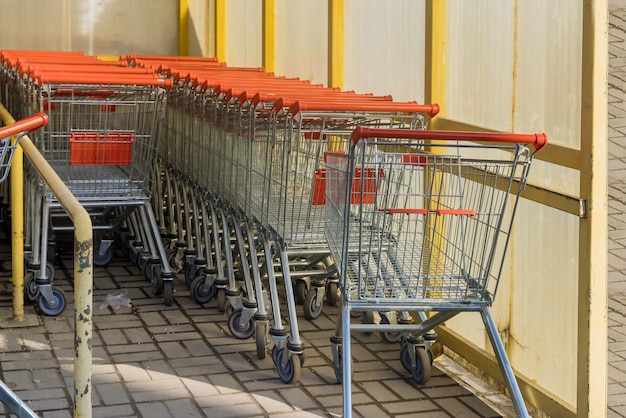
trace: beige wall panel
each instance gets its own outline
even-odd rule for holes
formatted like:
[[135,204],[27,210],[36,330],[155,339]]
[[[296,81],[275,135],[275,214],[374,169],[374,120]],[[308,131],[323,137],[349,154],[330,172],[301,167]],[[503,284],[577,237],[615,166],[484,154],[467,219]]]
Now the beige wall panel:
[[262,67],[262,0],[230,0],[226,2],[226,62],[231,66]]
[[515,121],[514,127],[518,131],[544,131],[548,133],[551,142],[579,149],[580,123],[582,27],[582,8],[579,1],[569,0],[548,1],[542,0],[526,0],[518,2],[518,34]]
[[328,62],[328,5],[327,0],[276,0],[276,55],[275,72],[280,75],[305,79],[315,83],[327,84]]
[[16,49],[79,50],[91,55],[115,55],[131,53],[150,54],[177,54],[177,45],[178,3],[167,0],[135,0],[131,2],[124,0],[60,0],[46,1],[27,0],[23,1],[12,1],[10,6],[6,4],[0,16],[0,34],[3,49]]
[[411,0],[393,0],[389,1],[369,0],[345,0],[344,37],[344,55],[345,59],[344,88],[348,90],[354,90],[359,93],[373,93],[377,95],[392,95],[395,100],[404,101],[416,100],[423,104],[424,96],[424,54],[425,26],[424,3]]
[[129,53],[148,54],[159,54],[176,55],[178,47],[178,3],[167,0],[136,0],[131,2],[124,0],[92,0],[86,1],[72,0],[72,50],[84,50],[87,54],[102,55],[113,55]]
[[[512,237],[502,276],[492,311],[513,367],[524,375],[572,405],[576,404],[576,384],[577,290],[578,218],[526,200],[521,199],[514,223]],[[446,324],[469,340],[493,353],[479,315],[462,314]]]
[[511,253],[516,255],[513,268],[512,309],[509,350],[514,366],[522,373],[572,405],[576,405],[577,314],[579,218],[529,201],[521,201],[515,225],[514,242]]
[[3,8],[0,14],[0,38],[4,49],[71,50],[71,2],[67,0],[40,1],[35,0],[3,2]]
[[448,16],[447,27],[448,39],[446,101],[446,114],[449,118],[509,132],[512,124],[513,48],[513,31],[514,13],[512,0],[478,0],[469,2],[464,0],[448,0],[447,5]]
[[214,0],[189,0],[188,41],[188,54],[192,56],[200,56],[211,57],[215,56],[214,25]]

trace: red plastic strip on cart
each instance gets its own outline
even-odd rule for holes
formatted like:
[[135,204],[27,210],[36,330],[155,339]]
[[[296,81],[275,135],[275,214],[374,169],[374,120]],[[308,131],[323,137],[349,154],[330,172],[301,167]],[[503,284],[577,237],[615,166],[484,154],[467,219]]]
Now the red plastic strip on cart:
[[489,142],[500,143],[519,143],[532,144],[537,151],[541,150],[548,142],[546,133],[532,134],[525,134],[482,132],[452,131],[420,130],[370,128],[359,126],[351,133],[351,139],[355,145],[362,139],[371,138],[389,138],[415,140],[432,140],[455,141]]
[[439,105],[435,104],[419,104],[415,102],[387,102],[387,101],[359,103],[329,103],[323,100],[318,101],[297,101],[289,106],[289,110],[292,115],[295,115],[302,111],[371,111],[413,113],[426,113],[433,118],[440,110]]
[[422,166],[423,166],[427,165],[428,161],[428,157],[427,155],[419,154],[404,154],[403,157],[403,163],[407,165]]
[[475,211],[471,210],[463,209],[435,209],[413,208],[379,208],[378,211],[390,214],[405,214],[407,215],[412,214],[423,215],[425,216],[429,214],[444,215],[453,215],[458,216],[462,215],[467,216],[472,216],[472,217],[476,215]]

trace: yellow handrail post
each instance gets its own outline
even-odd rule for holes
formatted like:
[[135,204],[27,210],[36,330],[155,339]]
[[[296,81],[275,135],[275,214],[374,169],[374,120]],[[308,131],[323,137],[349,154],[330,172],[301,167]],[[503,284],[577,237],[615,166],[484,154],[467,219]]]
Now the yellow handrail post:
[[[74,311],[75,315],[74,398],[74,417],[83,417],[90,418],[92,414],[91,383],[92,350],[93,274],[92,266],[93,244],[93,234],[91,218],[87,212],[39,151],[27,135],[20,137],[19,144],[47,185],[69,216],[73,223],[75,232],[74,245]],[[13,124],[15,120],[1,103],[0,105],[0,116],[6,125]],[[23,257],[18,261],[23,263]]]
[[[10,185],[11,230],[12,276],[13,293],[12,297],[13,313],[13,319],[16,321],[24,321],[24,230],[23,172],[23,153],[22,148],[18,145],[14,152],[11,168]],[[15,144],[16,138],[12,137],[12,145]]]

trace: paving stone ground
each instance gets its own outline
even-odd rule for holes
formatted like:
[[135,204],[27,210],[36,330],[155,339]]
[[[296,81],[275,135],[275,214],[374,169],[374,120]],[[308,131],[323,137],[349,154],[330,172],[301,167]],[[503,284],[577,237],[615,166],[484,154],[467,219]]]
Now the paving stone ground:
[[[161,299],[152,297],[149,284],[135,267],[118,252],[110,266],[95,269],[94,306],[117,289],[126,289],[132,301],[132,307],[98,309],[94,312],[93,373],[93,417],[333,417],[341,415],[341,386],[337,384],[333,373],[329,343],[336,312],[335,308],[326,307],[318,320],[299,322],[306,347],[306,358],[300,381],[293,385],[285,385],[278,378],[270,356],[257,360],[255,342],[238,340],[230,336],[224,315],[211,303],[201,307],[193,301],[184,283],[178,281],[175,302],[171,307],[164,306]],[[354,415],[365,417],[493,417],[510,415],[510,405],[485,385],[468,375],[466,371],[445,357],[435,363],[432,377],[425,386],[416,384],[398,362],[398,346],[382,343],[376,336],[355,336]],[[626,32],[626,0],[610,0],[609,59],[609,219],[609,349],[607,417],[626,417]],[[73,340],[72,253],[59,251],[55,279],[56,287],[66,291],[69,307],[58,317],[39,316],[40,326],[24,328],[0,329],[0,378],[41,417],[64,418],[73,416]],[[0,287],[0,317],[11,317],[10,258],[6,237],[0,242]],[[499,406],[498,411],[484,403],[490,397]],[[26,315],[36,316],[33,306],[26,305]],[[5,408],[0,416],[12,416]]]
[[[218,311],[213,301],[202,307],[192,299],[184,282],[177,279],[174,305],[166,308],[162,299],[151,296],[150,284],[118,250],[113,260],[107,267],[96,267],[94,271],[93,412],[94,417],[330,417],[340,416],[342,407],[341,387],[336,381],[332,366],[329,340],[335,320],[336,308],[325,307],[322,316],[313,321],[301,319],[299,323],[305,346],[305,364],[298,384],[288,385],[280,381],[270,355],[261,361],[257,358],[254,340],[238,340],[229,334],[226,315]],[[56,263],[55,287],[66,292],[69,307],[58,317],[39,316],[40,327],[0,329],[0,369],[3,381],[36,412],[46,418],[72,417],[73,381],[73,309],[72,282],[73,254],[60,246]],[[355,356],[353,386],[355,416],[372,417],[497,417],[501,415],[474,395],[471,390],[440,371],[436,363],[430,380],[424,385],[417,385],[399,362],[399,345],[383,343],[376,335],[356,335],[353,350]],[[0,315],[10,315],[11,287],[8,283],[10,262],[0,264]],[[130,307],[98,309],[105,297],[118,289],[126,289],[132,302]],[[10,260],[9,248],[4,248],[0,254],[3,260]],[[36,315],[34,307],[26,305],[26,315]]]
[[609,205],[608,230],[609,240],[608,269],[609,310],[608,318],[609,322],[609,348],[607,417],[626,417],[626,101],[626,0],[610,0],[609,33],[609,124],[608,147]]

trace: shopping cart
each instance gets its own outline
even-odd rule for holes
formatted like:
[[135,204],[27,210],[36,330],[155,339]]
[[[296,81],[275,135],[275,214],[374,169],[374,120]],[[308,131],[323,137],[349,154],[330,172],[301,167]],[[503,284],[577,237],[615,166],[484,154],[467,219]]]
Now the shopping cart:
[[[20,64],[10,69],[11,74],[20,74],[13,87],[20,107],[25,111],[42,110],[48,115],[50,122],[46,128],[33,136],[33,142],[72,192],[91,215],[98,241],[94,246],[94,265],[106,265],[112,258],[113,233],[124,225],[132,224],[142,251],[136,253],[136,261],[151,281],[153,293],[163,296],[167,305],[173,304],[173,276],[169,268],[151,205],[151,184],[156,147],[157,130],[165,107],[165,92],[169,85],[168,81],[141,70],[134,72],[124,67],[92,65],[82,62],[64,66],[41,64],[36,69]],[[65,308],[65,296],[60,290],[52,288],[53,268],[49,262],[48,234],[74,230],[59,202],[38,176],[35,169],[27,164],[25,189],[30,229],[26,242],[31,249],[25,282],[26,296],[37,303],[41,312],[48,315],[58,315]]]
[[[331,338],[333,365],[337,379],[343,382],[344,416],[351,416],[351,331],[387,330],[402,333],[400,361],[418,383],[425,383],[430,376],[431,360],[427,344],[421,336],[461,312],[473,311],[480,313],[518,414],[527,416],[523,400],[489,308],[495,298],[518,199],[525,186],[533,155],[548,142],[545,134],[529,135],[356,128],[352,135],[352,144],[347,154],[331,153],[327,154],[326,181],[327,235],[330,247],[339,267],[341,294],[341,306],[336,332]],[[438,312],[415,325],[387,324],[351,324],[351,311],[379,311]]]

